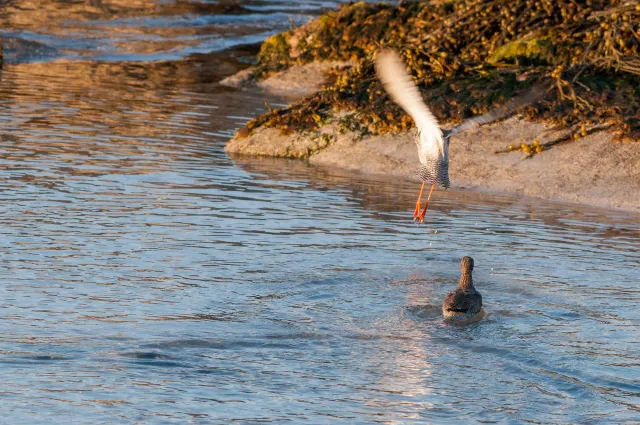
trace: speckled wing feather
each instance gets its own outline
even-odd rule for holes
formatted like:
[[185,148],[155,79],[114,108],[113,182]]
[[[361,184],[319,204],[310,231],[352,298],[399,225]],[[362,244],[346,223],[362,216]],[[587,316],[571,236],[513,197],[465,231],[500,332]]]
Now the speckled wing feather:
[[482,307],[482,295],[478,292],[465,293],[463,290],[457,290],[449,293],[446,297],[443,303],[447,311],[456,313],[474,315],[478,313]]
[[398,54],[392,50],[387,50],[382,52],[377,56],[375,64],[377,73],[384,86],[391,98],[403,108],[413,119],[421,133],[420,143],[424,145],[420,147],[424,152],[444,156],[444,143],[442,131],[435,117],[425,104],[419,91],[413,80],[406,70],[405,66]]

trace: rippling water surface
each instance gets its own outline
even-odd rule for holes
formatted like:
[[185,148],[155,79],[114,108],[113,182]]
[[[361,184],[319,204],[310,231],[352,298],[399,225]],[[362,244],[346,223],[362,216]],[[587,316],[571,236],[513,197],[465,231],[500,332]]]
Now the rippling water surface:
[[[0,408],[3,423],[354,423],[637,423],[640,416],[640,287],[640,224],[637,216],[525,199],[450,191],[436,194],[426,225],[414,226],[409,219],[417,184],[316,168],[294,161],[227,158],[224,143],[247,118],[285,100],[221,87],[215,82],[239,69],[256,53],[252,48],[221,49],[248,41],[307,18],[331,2],[243,2],[242,10],[220,10],[215,2],[53,2],[51,10],[36,7],[39,3],[9,2],[1,16],[5,35],[11,37],[0,79]],[[456,285],[460,257],[471,254],[476,261],[475,282],[484,297],[488,318],[463,329],[441,323],[440,300]]]

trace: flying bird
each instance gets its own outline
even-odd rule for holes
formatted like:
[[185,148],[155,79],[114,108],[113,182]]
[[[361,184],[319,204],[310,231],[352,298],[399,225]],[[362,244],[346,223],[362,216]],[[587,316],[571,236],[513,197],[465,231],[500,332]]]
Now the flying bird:
[[[414,222],[423,223],[432,192],[437,184],[446,189],[450,186],[449,173],[449,145],[451,136],[494,121],[511,113],[520,106],[531,103],[541,95],[541,90],[539,86],[524,96],[513,99],[502,106],[494,109],[486,114],[466,120],[451,130],[442,130],[436,118],[424,102],[418,89],[398,54],[392,50],[385,50],[378,54],[375,61],[375,65],[378,76],[391,98],[411,116],[417,128],[416,142],[418,151],[418,156],[421,166],[418,173],[422,180],[422,184],[414,212]],[[430,184],[430,188],[424,208],[420,213],[422,195],[426,183]]]
[[[423,181],[419,194],[414,213],[414,221],[423,222],[430,198],[436,184],[448,189],[450,184],[448,172],[448,166],[449,160],[448,156],[449,138],[442,131],[435,117],[423,101],[420,93],[406,69],[398,54],[391,50],[387,50],[380,53],[376,59],[376,70],[380,79],[391,98],[403,108],[413,119],[418,130],[416,140],[419,160],[421,164],[419,175]],[[420,212],[422,194],[426,182],[431,186],[424,209]]]
[[445,319],[457,321],[475,319],[482,312],[482,295],[474,288],[472,277],[474,262],[471,257],[465,256],[461,262],[461,276],[456,290],[448,293],[443,302],[443,315]]

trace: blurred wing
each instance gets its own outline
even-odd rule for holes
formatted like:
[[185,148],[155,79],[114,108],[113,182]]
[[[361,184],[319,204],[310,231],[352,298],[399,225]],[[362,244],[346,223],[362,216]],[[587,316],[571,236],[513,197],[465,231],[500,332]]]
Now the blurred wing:
[[510,100],[502,106],[493,109],[487,113],[464,121],[460,124],[451,130],[450,135],[454,135],[498,120],[513,113],[522,107],[533,103],[542,98],[545,92],[543,84],[539,84],[525,94]]
[[405,110],[413,119],[422,134],[422,143],[432,144],[434,146],[424,146],[424,148],[431,150],[436,150],[442,154],[444,151],[444,143],[441,129],[435,117],[425,104],[418,89],[414,83],[411,77],[406,70],[405,66],[398,54],[392,50],[387,50],[382,52],[377,56],[375,64],[377,73],[384,86],[391,98]]

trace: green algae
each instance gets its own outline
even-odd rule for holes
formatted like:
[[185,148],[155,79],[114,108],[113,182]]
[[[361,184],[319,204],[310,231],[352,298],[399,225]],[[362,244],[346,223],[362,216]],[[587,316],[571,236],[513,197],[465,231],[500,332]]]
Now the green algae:
[[553,64],[558,62],[555,54],[555,49],[551,37],[539,37],[528,39],[519,39],[499,47],[492,54],[488,56],[486,60],[489,64],[496,65],[503,63],[515,64]]
[[264,77],[269,74],[289,67],[290,47],[288,42],[290,37],[289,33],[279,33],[267,38],[262,45],[258,54],[258,61],[259,65],[254,73],[254,76],[259,79]]

